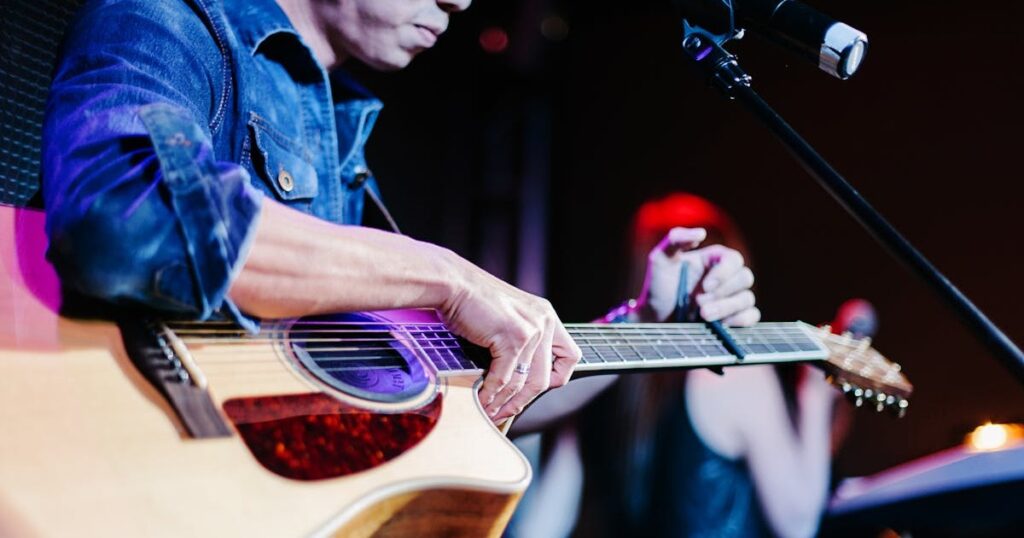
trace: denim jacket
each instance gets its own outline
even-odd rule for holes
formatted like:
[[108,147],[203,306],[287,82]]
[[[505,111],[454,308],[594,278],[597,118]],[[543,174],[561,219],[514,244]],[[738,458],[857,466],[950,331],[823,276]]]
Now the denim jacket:
[[252,329],[254,325],[225,296],[245,260],[265,196],[340,225],[360,223],[364,188],[377,188],[365,165],[363,147],[382,104],[342,73],[327,74],[274,0],[101,0],[86,3],[65,37],[48,102],[43,137],[43,190],[50,247],[48,254],[66,291],[96,297],[117,305],[149,308],[193,319],[227,316]]

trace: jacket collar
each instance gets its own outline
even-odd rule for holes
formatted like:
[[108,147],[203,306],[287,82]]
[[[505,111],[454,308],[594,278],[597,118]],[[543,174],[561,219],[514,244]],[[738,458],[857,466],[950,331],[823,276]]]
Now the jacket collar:
[[[270,37],[280,34],[285,34],[293,37],[307,51],[309,58],[320,72],[324,72],[312,52],[275,0],[223,0],[227,18],[234,29],[242,47],[253,56],[257,53]],[[343,164],[363,148],[382,107],[382,102],[340,68],[329,75],[329,83],[332,88],[338,130],[352,146],[348,151],[343,151]]]
[[302,43],[302,38],[275,0],[224,0],[224,6],[227,18],[235,30],[241,44],[250,54],[254,55],[269,37],[279,34],[291,34]]

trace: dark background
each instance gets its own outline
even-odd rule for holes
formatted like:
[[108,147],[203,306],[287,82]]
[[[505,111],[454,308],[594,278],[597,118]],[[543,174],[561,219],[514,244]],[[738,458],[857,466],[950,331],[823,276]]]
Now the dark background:
[[[865,297],[877,306],[881,324],[875,347],[902,364],[917,388],[908,417],[899,420],[862,411],[837,463],[840,476],[870,473],[959,443],[966,431],[987,420],[1024,420],[1024,391],[923,284],[884,253],[821,188],[813,182],[770,135],[735,104],[724,100],[685,64],[678,47],[679,30],[667,2],[480,1],[454,22],[441,44],[401,73],[378,75],[356,68],[386,104],[369,151],[386,198],[406,233],[450,247],[495,273],[550,298],[566,322],[590,320],[627,297],[625,259],[631,215],[643,201],[677,190],[705,195],[734,215],[751,244],[759,304],[766,319],[823,322],[847,297]],[[1022,105],[1020,2],[818,1],[812,4],[869,34],[871,47],[862,71],[849,81],[837,81],[787,52],[751,36],[730,46],[753,76],[755,88],[834,164],[871,202],[1014,340],[1024,342],[1020,269],[1024,256],[1020,172]],[[480,32],[489,27],[505,28],[511,39],[504,53],[486,53],[479,44]],[[559,15],[569,28],[563,40],[543,37],[539,22],[548,15]]]

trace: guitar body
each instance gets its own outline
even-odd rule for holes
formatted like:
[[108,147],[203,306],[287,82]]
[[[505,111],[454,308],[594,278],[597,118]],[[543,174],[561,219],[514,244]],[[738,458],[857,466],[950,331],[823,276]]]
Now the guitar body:
[[[53,271],[39,257],[45,248],[41,213],[0,207],[0,280],[0,432],[0,536],[241,536],[500,535],[532,473],[525,459],[486,417],[475,396],[480,374],[436,376],[422,393],[398,402],[376,402],[338,393],[298,371],[270,341],[190,346],[192,357],[205,376],[212,405],[226,416],[234,408],[227,435],[194,438],[164,396],[135,366],[114,323],[73,321],[56,315]],[[322,463],[331,451],[347,453],[346,469],[329,468]],[[312,446],[309,440],[323,437],[324,424],[328,427],[326,448]]]

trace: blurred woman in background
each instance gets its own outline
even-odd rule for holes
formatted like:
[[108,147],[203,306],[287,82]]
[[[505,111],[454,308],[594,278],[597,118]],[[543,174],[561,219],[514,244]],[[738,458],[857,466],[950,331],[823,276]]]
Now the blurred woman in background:
[[[545,435],[544,456],[531,490],[507,533],[512,536],[531,536],[540,529],[581,536],[693,536],[697,537],[810,536],[816,532],[828,491],[832,408],[836,395],[819,371],[801,366],[750,366],[725,369],[724,376],[706,370],[625,375],[570,422]],[[643,205],[634,220],[629,289],[639,301],[629,301],[603,318],[608,322],[652,322],[673,320],[685,251],[701,242],[728,246],[749,259],[745,243],[731,219],[712,203],[690,194],[675,194]],[[687,289],[693,309],[684,314],[694,321],[707,299],[699,286]],[[689,285],[701,281],[706,267],[690,267]],[[756,320],[725,320],[747,325]]]
[[[580,419],[580,444],[586,473],[584,498],[577,532],[581,535],[620,535],[736,537],[747,536],[813,536],[827,498],[831,449],[830,435],[833,403],[838,393],[830,387],[820,371],[803,366],[749,366],[725,369],[724,375],[705,370],[623,376],[616,385],[585,411]],[[709,202],[693,195],[677,194],[645,204],[635,217],[631,274],[633,291],[643,285],[650,297],[675,296],[681,267],[658,241],[676,227],[705,228],[709,240],[748,253],[745,243],[729,216]],[[702,303],[699,289],[691,302]]]

